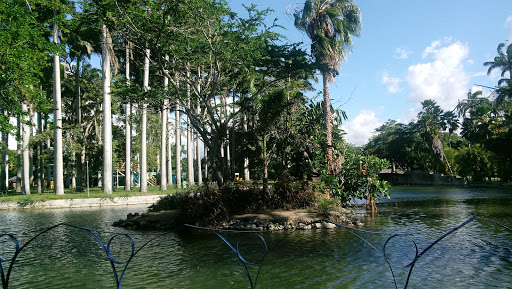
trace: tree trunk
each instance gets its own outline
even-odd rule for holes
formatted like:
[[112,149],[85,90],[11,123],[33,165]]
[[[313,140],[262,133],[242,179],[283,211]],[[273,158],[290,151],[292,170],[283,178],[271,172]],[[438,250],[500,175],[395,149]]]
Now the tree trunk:
[[167,182],[169,185],[173,185],[173,181],[172,177],[173,173],[172,166],[172,145],[171,141],[172,137],[172,130],[171,126],[169,113],[170,109],[168,111],[168,123],[167,130],[168,128],[167,135],[168,133],[167,142]]
[[226,176],[227,173],[227,179],[229,180],[233,180],[234,176],[232,172],[231,160],[230,149],[230,133],[229,126],[227,122],[228,117],[227,100],[227,93],[226,93],[222,96],[224,103],[223,109],[224,113],[224,120],[226,123],[226,140],[224,148],[225,148],[225,158],[226,156],[224,170],[225,171],[224,175]]
[[22,145],[23,165],[22,180],[23,194],[30,195],[30,159],[29,149],[30,133],[30,125],[26,122],[30,122],[30,118],[28,114],[28,107],[26,103],[22,102],[21,106],[23,111],[25,115],[23,116],[24,122],[22,125]]
[[366,210],[370,210],[371,208],[372,213],[376,213],[377,211],[377,207],[375,201],[371,195],[370,195],[369,191],[366,191]]
[[[141,170],[140,175],[140,192],[147,192],[147,130],[147,105],[143,99],[142,108],[142,113],[141,136],[141,162],[140,166]],[[149,64],[150,50],[145,48],[144,65],[144,72],[143,85],[144,91],[149,91]]]
[[[167,139],[166,141],[167,135],[167,122],[168,108],[167,110],[168,103],[167,98],[164,102],[162,110],[161,139],[161,151],[160,155],[161,161],[161,184],[160,189],[164,191],[167,190],[167,171],[166,164],[167,166],[166,149],[167,149],[166,145]],[[168,81],[167,77],[164,80],[164,86],[167,90]]]
[[[43,144],[44,143],[40,142],[37,148],[37,165],[38,169],[37,188],[37,193],[39,194],[43,193],[44,189],[43,187],[44,185],[44,178],[43,173],[44,175],[42,154],[43,148],[42,149]],[[41,135],[43,131],[43,127],[42,114],[40,111],[38,114],[37,120],[38,118],[38,123],[37,130],[39,135]]]
[[102,26],[102,68],[103,90],[103,120],[104,124],[103,127],[103,192],[107,194],[112,194],[113,190],[112,175],[113,163],[112,152],[112,127],[111,104],[110,86],[111,84],[110,55],[109,48],[111,45],[109,31],[104,23]]
[[223,163],[225,159],[222,154],[222,147],[219,140],[212,136],[211,145],[210,164],[212,168],[212,179],[217,182],[219,188],[224,185],[224,174],[225,174],[223,169],[224,165]]
[[103,187],[103,181],[102,177],[103,177],[101,172],[96,173],[99,175],[97,175],[98,183],[98,187]]
[[175,134],[176,156],[176,182],[177,188],[182,188],[181,173],[181,124],[179,108],[179,104],[177,101],[176,105],[175,116]]
[[65,166],[66,168],[65,178],[64,187],[66,188],[70,188],[71,178],[70,166],[69,161],[67,161]]
[[[131,191],[131,184],[132,180],[131,173],[131,125],[130,121],[131,111],[131,104],[129,100],[125,105],[125,188],[124,186],[125,191]],[[131,84],[130,83],[130,43],[127,43],[126,48],[125,68],[126,80],[127,85]]]
[[326,151],[326,161],[330,166],[333,160],[332,145],[332,128],[331,117],[330,104],[329,87],[327,71],[322,73],[323,81],[323,110],[325,125],[327,146]]
[[268,163],[267,148],[267,144],[266,140],[267,138],[266,134],[263,138],[263,163],[264,167],[263,178],[263,191],[267,194],[269,193],[268,174]]
[[[168,99],[169,95],[167,93],[166,98],[166,105],[165,103],[166,108],[167,130],[167,180],[167,184],[172,186],[173,185],[172,174],[172,145],[171,141],[172,137],[172,133],[170,121],[170,114],[171,110],[169,105],[169,101]],[[168,87],[168,84],[169,80],[166,76],[164,79],[164,85],[167,91]],[[166,60],[170,59],[169,58],[166,54]],[[163,174],[162,177],[166,177]]]
[[72,159],[70,168],[71,180],[71,188],[75,190],[76,190],[76,176],[75,172],[76,162],[76,154],[75,154]]
[[[201,157],[201,151],[200,146],[201,148],[201,143],[199,135],[199,133],[196,133],[196,138],[195,136],[196,142],[196,149],[195,149],[197,161],[197,167],[198,183],[200,186],[203,182],[202,168]],[[198,99],[197,106],[197,113],[199,116],[201,111],[199,101]]]
[[[244,179],[247,180],[245,181],[250,180],[249,161],[249,159],[248,157],[244,157]],[[243,117],[243,124],[244,130],[246,133],[248,129],[247,122],[247,118],[245,114]]]
[[[191,124],[190,117],[187,116],[187,179],[188,185],[189,187],[194,185],[194,170],[193,157],[194,159],[193,150],[194,143],[193,140],[193,129]],[[190,109],[192,105],[190,98],[190,87],[188,83],[187,84],[187,105]],[[187,78],[190,78],[190,73],[187,67]]]
[[[0,178],[0,191],[3,192],[7,192],[8,190],[8,178],[9,180],[8,171],[8,132],[4,131],[2,133],[2,158],[0,166],[1,167]],[[1,107],[0,112],[3,116],[5,114],[5,110]]]
[[205,144],[204,147],[204,159],[205,163],[204,176],[205,181],[208,182],[208,161],[209,163],[208,154],[208,149]]
[[[47,189],[51,189],[52,175],[52,168],[50,164],[46,164],[46,187]],[[51,146],[51,140],[48,138],[46,141],[45,147],[48,152]],[[44,125],[45,127],[45,131],[49,129],[48,120],[48,119],[46,116]]]
[[164,89],[166,93],[165,98],[163,103],[161,119],[162,120],[161,129],[161,150],[160,154],[161,160],[161,184],[160,189],[164,191],[167,190],[167,160],[166,153],[167,145],[166,147],[167,141],[167,127],[168,105],[167,92],[169,79],[164,75]]
[[[77,135],[77,139],[80,149],[84,144],[84,139],[82,129],[81,103],[80,78],[80,73],[81,55],[82,54],[78,53],[76,62],[75,79],[76,103],[76,121],[77,125],[80,130],[78,137]],[[81,155],[79,150],[75,154],[75,161],[77,174],[75,186],[78,192],[83,192],[83,186],[82,182],[83,178],[83,164],[81,161]]]
[[[229,164],[231,169],[230,174],[231,172],[231,178],[234,179],[235,175],[235,173],[237,173],[236,167],[235,148],[236,143],[235,134],[235,123],[233,120],[232,126],[230,131],[228,127],[228,134],[229,132],[228,139],[228,144],[230,141],[230,160]],[[232,102],[234,105],[235,101],[235,89],[233,89],[232,94]],[[234,107],[232,107],[233,112],[228,111],[228,113],[234,113]]]
[[[55,126],[54,133],[54,175],[53,179],[54,183],[54,191],[56,195],[64,195],[63,166],[63,152],[62,129],[62,110],[61,91],[60,68],[60,60],[58,54],[54,54],[53,58],[54,62],[53,67],[54,68],[53,75],[54,121]],[[58,27],[54,21],[53,34],[53,39],[54,43],[58,43]],[[54,17],[56,17],[56,12],[54,9]]]
[[199,136],[200,135],[196,135],[196,147],[195,151],[197,160],[197,170],[198,182],[197,180],[198,185],[201,185],[203,182],[202,168],[201,155],[201,151],[200,146],[201,148],[201,142]]
[[89,181],[88,163],[88,162],[86,159],[86,149],[84,145],[81,149],[80,158],[80,160],[82,164],[86,164],[85,169],[84,177],[85,181],[85,184],[83,184],[87,186],[88,189]]
[[[33,146],[28,144],[27,142],[27,146],[29,157],[28,155],[29,161],[29,170],[28,168],[29,176],[29,188],[33,187],[34,185],[34,153]],[[28,134],[28,138],[30,142],[30,139],[33,135],[33,130],[32,123],[33,115],[33,111],[29,105],[28,110],[28,114],[27,119],[28,125],[27,123]]]
[[169,113],[170,109],[168,110],[167,119],[167,184],[172,186],[174,184],[172,180],[172,141],[171,143],[172,135],[172,131],[170,118],[171,118]]
[[[21,188],[22,178],[22,145],[21,140],[17,140],[17,164],[16,183],[16,190],[17,194],[22,192]],[[19,119],[18,119],[17,123],[18,133],[22,134],[21,133],[21,123]]]

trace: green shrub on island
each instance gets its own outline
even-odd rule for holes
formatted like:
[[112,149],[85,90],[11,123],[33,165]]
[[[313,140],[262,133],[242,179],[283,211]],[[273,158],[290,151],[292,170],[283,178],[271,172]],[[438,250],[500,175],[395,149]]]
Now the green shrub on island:
[[191,187],[185,192],[164,196],[156,203],[149,208],[150,212],[166,210],[179,210],[185,222],[198,225],[213,226],[217,226],[229,220],[230,216],[249,213],[256,213],[274,209],[302,209],[312,206],[316,200],[314,192],[308,187],[307,182],[302,181],[300,182],[289,177],[283,176],[274,185],[273,190],[269,193],[265,193],[260,184],[249,182],[232,182],[220,188],[204,185]]
[[334,151],[334,160],[332,164],[328,165],[325,159],[321,157],[318,158],[315,164],[320,175],[320,181],[314,184],[314,189],[323,192],[327,197],[331,197],[339,200],[342,204],[346,204],[356,199],[366,199],[367,203],[367,208],[376,209],[375,202],[382,197],[389,197],[390,184],[386,181],[380,180],[378,174],[384,169],[389,168],[389,161],[379,158],[362,149],[351,146],[341,142]]

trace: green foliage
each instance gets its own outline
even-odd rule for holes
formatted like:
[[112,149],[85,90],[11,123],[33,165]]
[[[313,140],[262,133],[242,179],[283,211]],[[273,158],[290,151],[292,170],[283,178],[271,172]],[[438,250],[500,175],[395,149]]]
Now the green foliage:
[[228,220],[230,216],[241,214],[261,212],[268,209],[291,209],[304,208],[311,205],[315,202],[315,194],[309,189],[305,189],[305,182],[297,182],[292,179],[286,178],[282,178],[276,185],[271,194],[266,193],[257,183],[239,182],[230,183],[221,188],[213,187],[206,185],[198,186],[194,186],[179,194],[164,196],[156,203],[150,207],[150,211],[171,210],[180,210],[183,218],[187,222],[201,225],[214,226],[219,225]]
[[312,205],[316,201],[316,197],[315,193],[312,189],[308,182],[304,180],[300,181],[286,174],[284,174],[274,183],[272,191],[272,207],[277,208],[293,209],[302,208],[306,208]]
[[486,177],[491,177],[493,174],[492,168],[493,154],[485,149],[482,145],[477,144],[469,147],[462,148],[456,158],[458,165],[458,174],[463,177],[470,177],[474,181],[482,181]]
[[343,143],[338,147],[336,152],[335,163],[331,169],[324,160],[318,160],[316,164],[319,168],[321,176],[321,183],[316,184],[316,189],[329,193],[343,203],[346,203],[354,199],[366,199],[370,197],[378,201],[382,196],[389,197],[390,184],[385,181],[380,180],[378,174],[384,169],[389,167],[389,162],[368,153],[361,149],[353,147]]
[[[0,130],[8,132],[13,131],[13,126],[9,124],[8,117],[12,116],[18,119],[22,119],[23,113],[20,106],[21,102],[36,104],[42,109],[48,102],[41,88],[43,74],[43,70],[51,64],[50,53],[62,53],[61,47],[49,42],[49,32],[48,27],[54,20],[61,23],[62,19],[54,19],[50,12],[54,6],[47,1],[32,1],[32,6],[28,7],[26,1],[19,0],[1,1],[0,6],[0,21],[1,25],[0,30],[0,108],[5,109],[6,115],[0,114]],[[64,7],[60,7],[65,11]]]
[[312,42],[311,47],[312,53],[318,63],[323,65],[322,71],[330,71],[329,75],[337,75],[337,71],[342,59],[346,59],[347,52],[346,49],[352,49],[352,41],[351,36],[359,36],[361,29],[361,14],[359,9],[352,0],[337,0],[333,1],[307,0],[304,4],[303,8],[294,13],[295,21],[295,26],[300,30],[305,31]]
[[455,114],[450,111],[445,112],[433,100],[426,100],[422,102],[423,108],[418,115],[417,120],[408,124],[402,124],[392,120],[388,121],[380,127],[376,129],[377,135],[371,138],[365,148],[370,152],[393,163],[397,168],[405,170],[417,170],[434,173],[452,174],[456,172],[452,169],[455,152],[449,150],[450,148],[460,146],[461,139],[457,135],[453,133],[459,126],[459,122]]
[[340,203],[338,199],[331,199],[323,197],[324,198],[321,198],[317,205],[317,207],[318,213],[326,217],[330,215],[328,214],[336,208],[336,207],[340,205]]
[[[487,73],[489,76],[493,70],[497,69],[501,69],[501,77],[503,78],[498,81],[498,86],[496,100],[497,103],[500,104],[506,99],[512,99],[512,42],[506,48],[504,53],[503,48],[505,47],[506,43],[500,43],[497,48],[497,56],[491,61],[485,62],[483,66],[489,66]],[[506,78],[507,72],[508,74],[508,78]]]

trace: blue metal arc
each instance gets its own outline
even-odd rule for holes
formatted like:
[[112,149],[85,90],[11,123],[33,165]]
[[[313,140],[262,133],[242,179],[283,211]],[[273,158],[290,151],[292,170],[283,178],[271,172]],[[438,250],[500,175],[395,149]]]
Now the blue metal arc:
[[[130,235],[123,233],[98,230],[66,223],[60,223],[53,226],[43,229],[21,246],[20,246],[19,242],[15,236],[10,234],[1,234],[0,238],[7,236],[15,243],[15,252],[13,256],[10,260],[5,260],[0,258],[0,272],[2,283],[2,288],[7,289],[9,286],[9,281],[15,261],[21,252],[31,243],[36,239],[48,232],[58,227],[64,226],[85,231],[90,234],[99,245],[109,260],[116,283],[116,288],[121,288],[123,276],[124,276],[130,262],[141,249],[145,247],[151,242],[171,232],[170,231],[157,235],[145,243],[136,251],[134,242]],[[119,237],[123,237],[128,238],[131,249],[129,257],[125,262],[120,262],[113,257],[111,251],[113,240]],[[109,239],[106,245],[97,234],[99,233],[108,234],[113,235]],[[9,262],[9,266],[6,273],[3,268],[3,263],[6,263]],[[119,276],[116,265],[121,265],[123,270]]]

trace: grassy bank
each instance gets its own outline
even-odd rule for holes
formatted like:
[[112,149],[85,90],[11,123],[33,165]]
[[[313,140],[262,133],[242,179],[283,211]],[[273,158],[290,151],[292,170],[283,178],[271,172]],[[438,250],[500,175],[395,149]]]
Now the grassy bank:
[[144,193],[140,192],[138,187],[134,188],[130,191],[126,191],[122,188],[116,188],[112,194],[107,194],[103,193],[101,188],[90,188],[89,191],[79,192],[71,189],[67,189],[64,191],[64,195],[57,195],[51,190],[46,190],[38,195],[36,190],[29,195],[25,195],[11,191],[1,194],[0,202],[18,202],[27,203],[40,201],[64,199],[75,199],[98,198],[106,198],[125,197],[151,195],[162,195],[173,194],[181,191],[184,189],[178,189],[174,187],[169,187],[167,190],[163,191],[157,186],[148,186],[148,192]]

